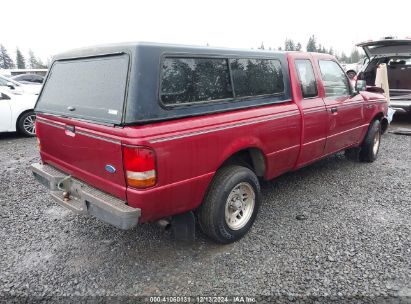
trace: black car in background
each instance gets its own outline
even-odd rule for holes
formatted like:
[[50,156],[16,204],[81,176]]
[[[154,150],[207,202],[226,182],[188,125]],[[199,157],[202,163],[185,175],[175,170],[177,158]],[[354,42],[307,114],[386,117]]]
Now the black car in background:
[[22,74],[11,77],[10,78],[21,83],[26,84],[42,84],[44,80],[44,77],[40,75],[34,74]]

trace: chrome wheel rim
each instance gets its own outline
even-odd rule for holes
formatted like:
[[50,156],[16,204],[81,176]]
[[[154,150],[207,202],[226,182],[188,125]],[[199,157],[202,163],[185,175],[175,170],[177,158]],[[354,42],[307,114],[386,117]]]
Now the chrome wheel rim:
[[23,127],[26,132],[31,135],[35,135],[35,124],[36,116],[35,114],[31,114],[26,117],[23,122]]
[[231,191],[227,199],[225,207],[225,220],[228,227],[233,230],[238,230],[244,227],[248,222],[252,216],[255,205],[255,193],[253,187],[249,183],[245,182],[241,182],[234,187]]
[[380,133],[377,131],[375,134],[373,144],[373,152],[374,156],[377,155],[379,149],[380,141]]

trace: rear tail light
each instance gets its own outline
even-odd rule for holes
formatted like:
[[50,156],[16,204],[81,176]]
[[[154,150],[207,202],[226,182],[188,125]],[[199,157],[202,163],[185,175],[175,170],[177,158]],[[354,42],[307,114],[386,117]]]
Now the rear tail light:
[[129,146],[125,145],[123,148],[123,158],[126,178],[128,186],[140,189],[142,189],[154,186],[156,183],[156,163],[154,151],[148,148],[143,147]]

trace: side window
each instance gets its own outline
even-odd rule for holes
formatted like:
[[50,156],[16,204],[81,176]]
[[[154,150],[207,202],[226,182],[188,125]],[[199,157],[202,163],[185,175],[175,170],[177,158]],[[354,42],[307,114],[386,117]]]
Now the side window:
[[232,74],[234,89],[236,97],[242,97],[266,95],[283,93],[284,87],[283,77],[280,63],[278,60],[264,59],[232,59],[230,62]]
[[160,95],[161,100],[165,105],[181,104],[205,101],[211,101],[232,98],[233,96],[230,79],[227,59],[215,58],[166,58],[163,63],[162,68],[161,90]]
[[326,97],[337,96],[345,96],[350,94],[349,85],[348,80],[345,73],[337,63],[333,61],[329,60],[320,60],[319,63],[322,78],[325,90]]
[[302,60],[295,60],[295,64],[300,84],[300,86],[303,98],[309,98],[318,96],[317,84],[316,81],[313,68],[310,60],[306,59]]

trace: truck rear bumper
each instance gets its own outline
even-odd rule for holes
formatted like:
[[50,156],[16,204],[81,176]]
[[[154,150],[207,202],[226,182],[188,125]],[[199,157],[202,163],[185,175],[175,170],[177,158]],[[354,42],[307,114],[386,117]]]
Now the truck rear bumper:
[[53,199],[60,205],[73,211],[78,214],[88,214],[114,226],[125,230],[130,229],[137,225],[141,213],[140,209],[130,207],[123,201],[109,194],[105,193],[70,176],[49,165],[37,163],[31,165],[31,169],[36,179],[48,188]]

